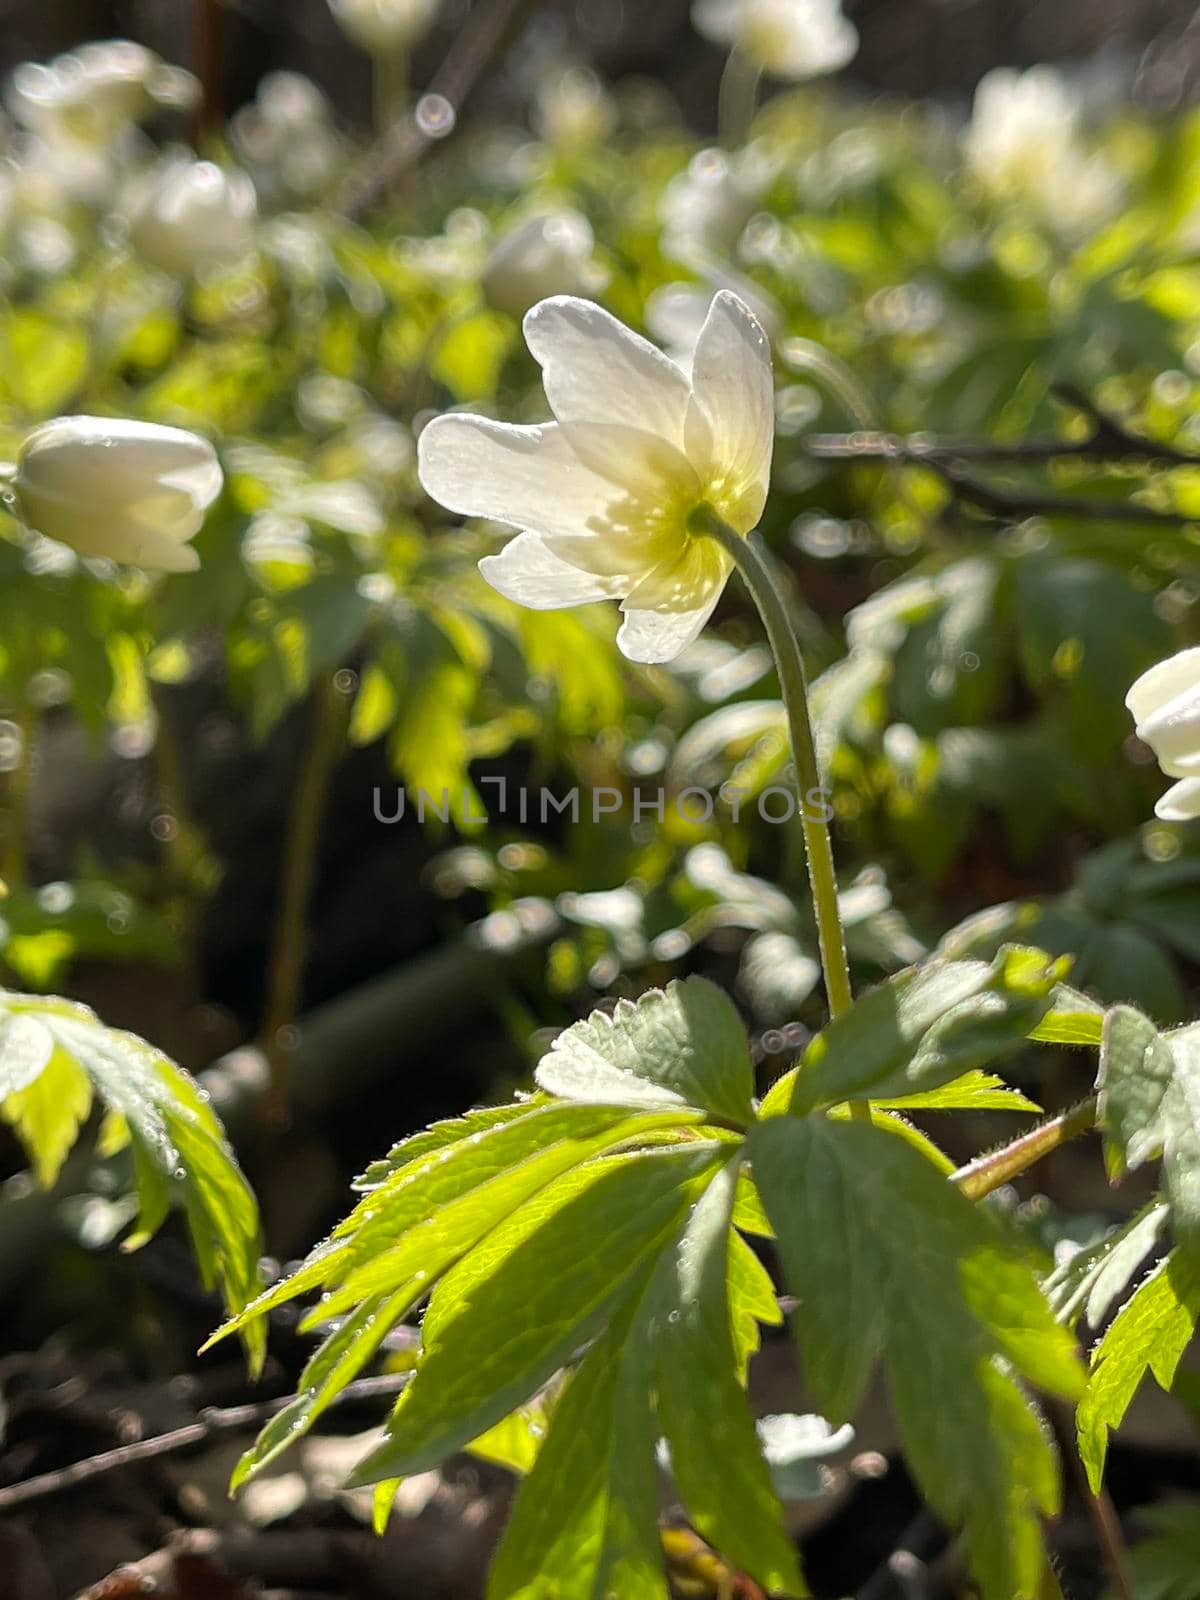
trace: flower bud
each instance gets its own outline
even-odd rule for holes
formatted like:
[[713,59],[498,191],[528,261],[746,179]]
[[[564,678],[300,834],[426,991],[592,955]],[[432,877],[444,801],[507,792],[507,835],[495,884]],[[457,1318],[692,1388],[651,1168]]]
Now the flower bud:
[[36,428],[23,442],[12,486],[20,519],[27,527],[67,545],[84,557],[105,558],[166,572],[196,570],[200,560],[189,544],[203,524],[205,512],[220,493],[224,476],[211,443],[182,429],[137,421],[80,416],[60,418]]
[[176,277],[185,277],[234,262],[246,253],[253,241],[257,202],[254,186],[246,174],[238,170],[225,171],[211,162],[194,161],[182,153],[169,156],[134,190],[128,202],[129,237],[134,250],[147,262]]
[[441,0],[329,0],[330,9],[341,28],[352,41],[369,54],[384,55],[408,48],[431,25]]
[[484,296],[491,307],[519,318],[540,300],[561,294],[591,295],[605,287],[609,274],[592,259],[593,232],[586,218],[576,211],[561,211],[532,218],[505,233],[493,247],[485,263],[481,280]]

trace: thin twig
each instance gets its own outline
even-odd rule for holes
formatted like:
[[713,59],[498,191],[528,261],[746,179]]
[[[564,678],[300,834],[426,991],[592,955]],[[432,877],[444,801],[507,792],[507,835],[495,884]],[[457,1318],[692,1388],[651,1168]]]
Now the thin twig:
[[291,1049],[284,1031],[294,1024],[300,1005],[304,964],[309,940],[309,916],[316,855],[332,776],[344,746],[349,709],[347,697],[329,675],[321,675],[315,686],[313,727],[293,808],[288,818],[282,870],[282,882],[268,978],[268,994],[260,1042],[269,1066],[269,1088],[263,1110],[266,1125],[280,1127],[287,1118]]
[[1098,407],[1083,392],[1069,385],[1060,385],[1055,391],[1059,398],[1085,414],[1092,423],[1091,432],[1081,439],[1033,439],[1018,441],[998,441],[985,439],[939,440],[920,435],[901,436],[870,428],[847,434],[814,434],[805,441],[808,452],[821,459],[899,461],[928,465],[968,461],[999,464],[1016,464],[1077,458],[1108,464],[1132,460],[1168,466],[1200,466],[1200,456],[1188,454],[1165,442],[1148,439],[1127,429],[1120,421]]
[[[488,0],[474,9],[466,27],[459,32],[422,98],[436,96],[447,103],[453,125],[489,61],[500,47],[514,21],[530,0]],[[416,163],[444,129],[430,133],[412,114],[402,117],[378,142],[348,179],[342,199],[334,208],[353,221],[377,204],[408,168]]]
[[[129,1443],[0,1489],[0,1514],[39,1499],[46,1498],[129,1465],[182,1451],[215,1435],[257,1428],[294,1402],[291,1394],[265,1401],[224,1408],[208,1408],[199,1413],[196,1422],[150,1438]],[[330,1402],[330,1408],[360,1400],[394,1396],[406,1385],[411,1373],[396,1373],[364,1378],[349,1383]]]
[[985,440],[939,440],[920,435],[900,436],[877,430],[812,435],[805,443],[809,454],[818,459],[920,465],[938,475],[957,499],[998,517],[1055,516],[1135,522],[1176,527],[1196,519],[1190,515],[1128,503],[1052,495],[1036,490],[984,482],[964,469],[964,464],[1025,465],[1075,459],[1108,465],[1132,460],[1161,467],[1200,466],[1200,458],[1180,451],[1176,447],[1135,434],[1071,385],[1059,385],[1054,392],[1063,402],[1083,412],[1091,422],[1091,430],[1083,439],[1034,439],[1012,442]]
[[950,1180],[971,1200],[981,1199],[1011,1181],[1067,1142],[1093,1129],[1096,1125],[1097,1103],[1094,1095],[1068,1110],[1044,1122],[998,1150],[979,1156],[953,1173]]

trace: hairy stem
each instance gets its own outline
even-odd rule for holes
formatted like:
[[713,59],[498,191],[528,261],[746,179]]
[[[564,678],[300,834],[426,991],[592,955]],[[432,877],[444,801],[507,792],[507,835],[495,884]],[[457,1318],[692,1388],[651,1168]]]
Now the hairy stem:
[[1059,1147],[1096,1127],[1097,1099],[1092,1096],[1073,1107],[1041,1124],[1000,1149],[978,1157],[955,1172],[951,1180],[972,1200],[983,1198],[1019,1176]]
[[798,797],[830,1016],[837,1017],[851,1005],[852,994],[839,909],[832,846],[824,805],[825,795],[809,710],[806,678],[800,647],[785,606],[768,565],[756,544],[738,534],[705,505],[692,518],[692,530],[715,539],[733,560],[760,615],[773,653],[789,728]]
[[311,739],[286,831],[280,896],[268,980],[268,997],[260,1042],[269,1067],[269,1088],[264,1104],[264,1121],[277,1128],[285,1123],[288,1105],[291,1049],[286,1030],[292,1027],[299,1010],[304,965],[309,939],[309,912],[317,846],[327,804],[330,781],[343,748],[348,715],[348,700],[331,677],[322,675],[315,686],[314,717]]

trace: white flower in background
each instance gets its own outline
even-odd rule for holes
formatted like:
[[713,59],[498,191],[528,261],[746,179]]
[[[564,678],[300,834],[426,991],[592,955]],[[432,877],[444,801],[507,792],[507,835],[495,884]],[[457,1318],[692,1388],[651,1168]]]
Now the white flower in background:
[[371,55],[383,55],[408,49],[431,25],[439,8],[440,0],[329,0],[330,9],[341,28],[352,41]]
[[573,66],[541,78],[536,91],[533,122],[537,132],[547,143],[562,147],[576,147],[599,143],[614,130],[617,120],[616,106],[598,76],[590,69]]
[[1187,820],[1200,816],[1200,647],[1185,650],[1151,668],[1136,680],[1126,696],[1126,704],[1134,718],[1137,736],[1152,748],[1165,775],[1179,780],[1156,802],[1155,811],[1160,818],[1172,821]]
[[84,557],[105,558],[163,572],[192,571],[201,564],[190,544],[222,486],[222,471],[212,445],[201,437],[181,429],[137,421],[80,416],[59,418],[34,429],[23,442],[10,486],[21,522],[32,530],[67,545]]
[[683,171],[670,180],[664,192],[658,213],[664,227],[663,248],[667,254],[691,263],[701,257],[726,257],[733,251],[750,218],[754,215],[774,174],[774,167],[753,147],[732,156],[714,148],[700,151]]
[[775,340],[782,324],[782,313],[777,303],[764,291],[742,276],[713,268],[706,275],[705,283],[675,282],[663,285],[651,292],[646,302],[644,314],[647,328],[658,343],[685,373],[690,373],[695,348],[715,295],[723,289],[737,294],[750,310],[770,339]]
[[125,204],[130,243],[141,258],[173,276],[186,277],[232,263],[246,254],[253,242],[258,203],[253,183],[244,172],[223,169],[210,162],[192,160],[188,152],[170,153],[135,185]]
[[591,295],[605,288],[610,274],[593,259],[594,237],[589,221],[578,211],[563,210],[532,217],[505,232],[492,247],[483,266],[481,284],[485,299],[494,308],[519,318],[539,301],[557,295]]
[[274,203],[282,199],[310,197],[325,188],[335,176],[342,154],[342,142],[334,124],[333,107],[318,86],[301,74],[279,70],[263,77],[254,102],[241,108],[230,121],[230,137],[237,154],[251,171],[257,188],[264,200]]
[[1112,210],[1119,197],[1118,177],[1101,155],[1089,155],[1081,137],[1082,98],[1054,68],[1039,65],[1021,73],[1002,68],[991,71],[977,85],[971,121],[963,141],[966,164],[984,187],[1001,199],[1023,199],[1037,207],[1060,232],[1071,232],[1098,221]]
[[691,381],[661,352],[592,302],[568,297],[549,299],[531,310],[523,323],[528,347],[542,368],[545,393],[555,420],[538,426],[509,426],[478,415],[449,413],[430,422],[418,438],[419,479],[432,497],[456,513],[508,523],[522,530],[499,554],[480,561],[480,572],[499,593],[534,609],[554,609],[619,598],[624,617],[617,644],[629,659],[646,662],[668,662],[697,637],[715,606],[730,570],[731,560],[716,541],[690,530],[691,514],[706,503],[740,535],[753,530],[765,504],[773,442],[773,385],[769,342],[745,305],[734,294],[720,293],[714,300],[696,348]]
[[694,0],[691,17],[698,31],[714,42],[737,50],[767,73],[780,78],[802,81],[838,71],[854,57],[860,40],[856,28],[844,17],[838,0]]
[[124,39],[85,45],[46,64],[26,63],[17,68],[9,82],[8,103],[17,120],[40,135],[83,144],[106,145],[160,108],[189,109],[199,97],[199,83],[190,72],[168,65],[150,50]]

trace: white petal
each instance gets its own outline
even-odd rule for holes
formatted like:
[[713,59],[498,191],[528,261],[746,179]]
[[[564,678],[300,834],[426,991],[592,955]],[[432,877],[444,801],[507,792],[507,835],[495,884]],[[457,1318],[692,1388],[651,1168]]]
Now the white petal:
[[770,342],[744,301],[725,289],[715,296],[697,342],[692,368],[694,405],[688,420],[688,454],[694,461],[705,448],[705,430],[711,435],[711,472],[731,485],[730,502],[724,513],[740,533],[752,530],[761,515],[767,494],[774,435],[774,394]]
[[675,560],[662,563],[631,589],[621,607],[626,616],[618,636],[618,645],[629,659],[656,663],[670,660],[696,638],[711,615],[724,586],[732,563],[719,546],[708,540],[690,540]]
[[557,557],[536,533],[525,532],[512,539],[498,555],[483,558],[479,564],[480,573],[492,587],[511,600],[532,609],[558,609],[618,596],[625,588],[621,580],[582,571]]
[[583,465],[569,446],[561,430],[554,424],[531,427],[510,426],[473,414],[451,413],[436,418],[423,429],[418,441],[419,478],[429,496],[460,515],[481,517],[544,533],[584,533],[614,496],[614,488]]
[[624,609],[624,619],[617,636],[618,646],[627,659],[647,663],[660,663],[672,660],[699,636],[717,603],[720,593],[719,588],[700,606],[693,611],[665,612],[654,610]]
[[1200,779],[1189,778],[1177,783],[1160,798],[1155,806],[1156,815],[1166,821],[1186,821],[1200,816]]
[[690,394],[686,378],[664,354],[593,302],[562,295],[536,304],[523,319],[527,345],[543,370],[543,382],[550,408],[561,423],[615,423],[660,436],[681,449]]
[[1136,723],[1143,723],[1158,709],[1185,691],[1200,688],[1200,647],[1194,647],[1180,652],[1150,668],[1137,679],[1128,692],[1125,702]]

